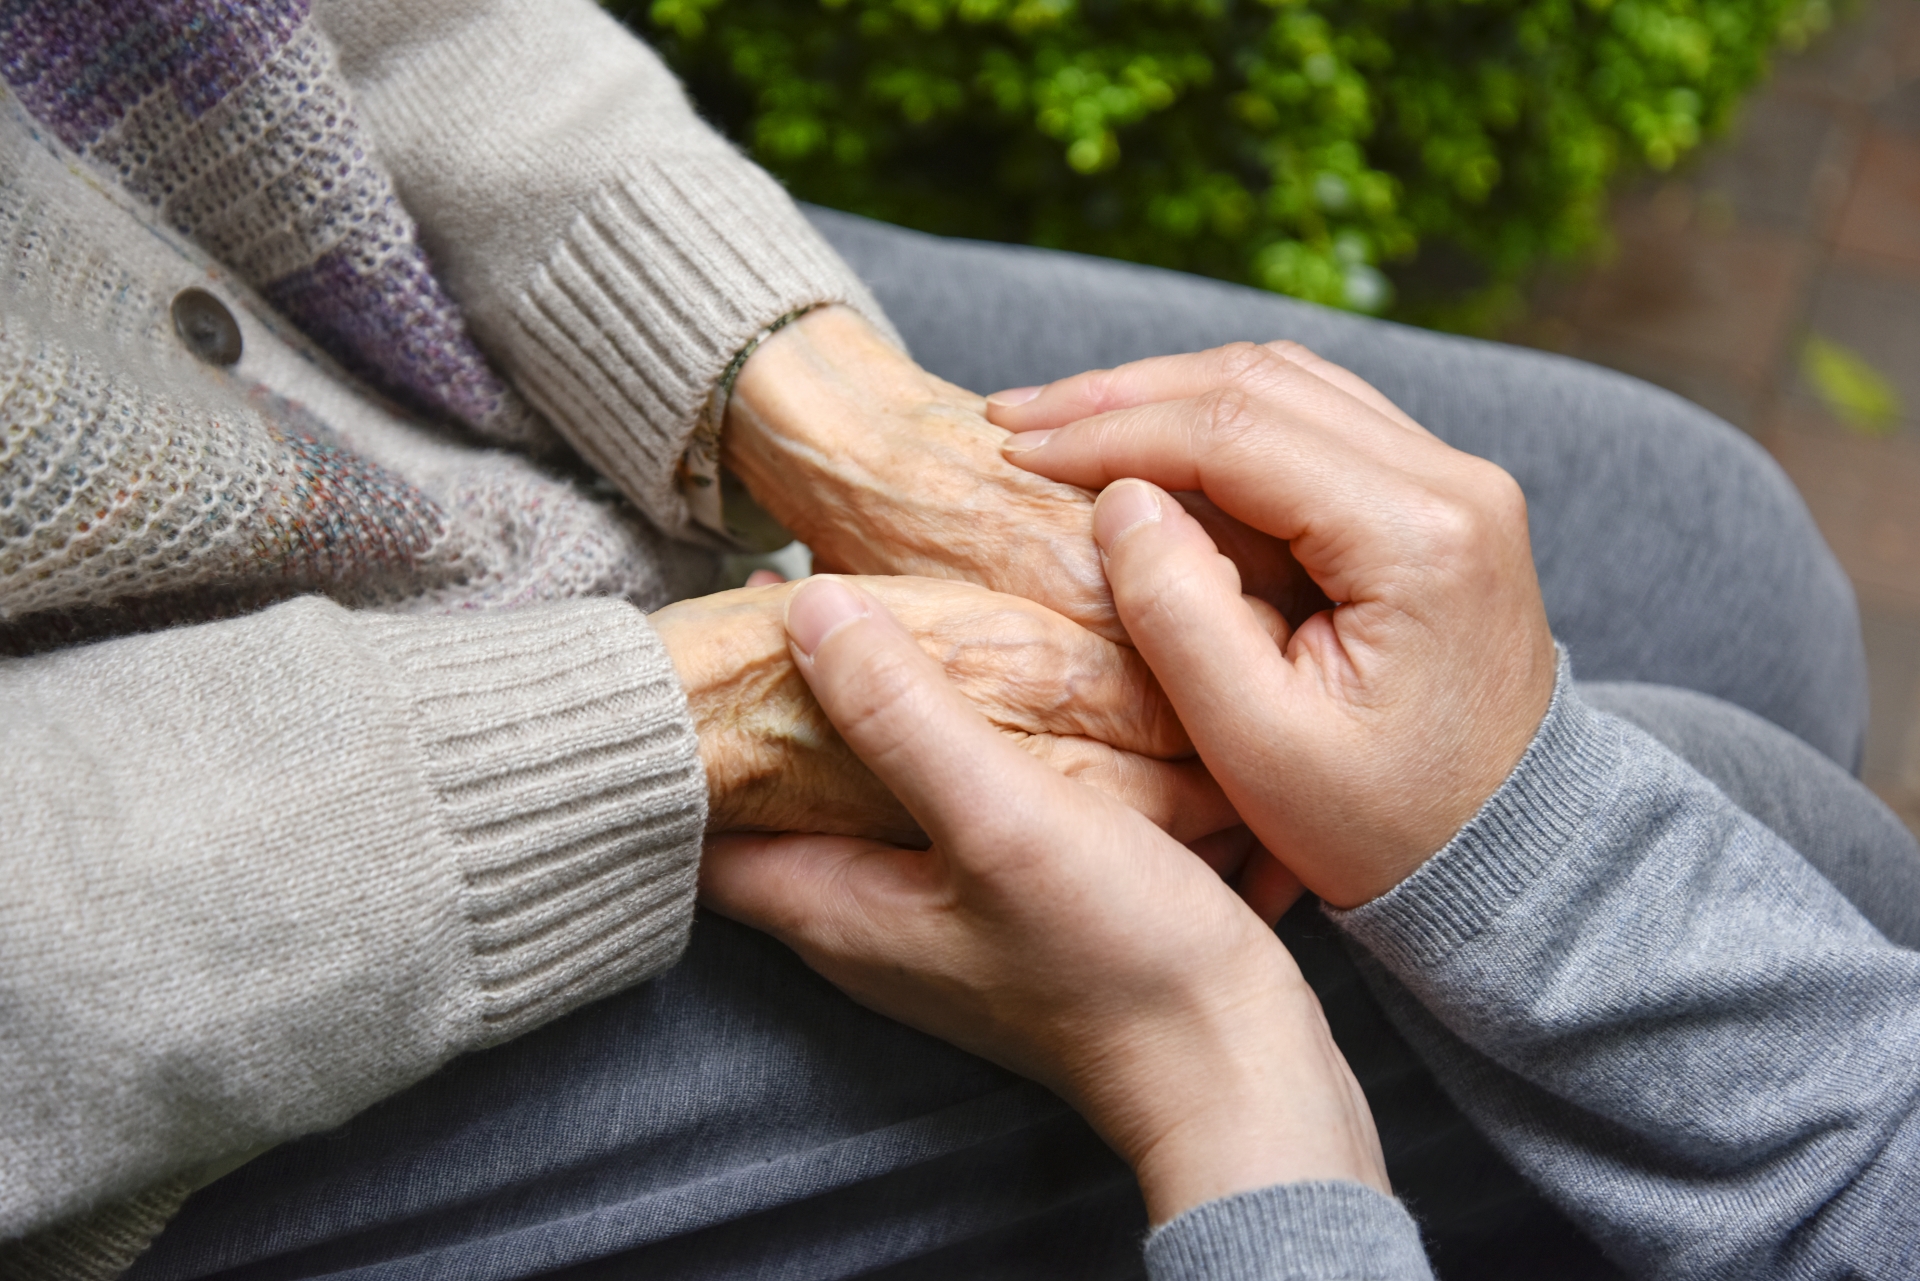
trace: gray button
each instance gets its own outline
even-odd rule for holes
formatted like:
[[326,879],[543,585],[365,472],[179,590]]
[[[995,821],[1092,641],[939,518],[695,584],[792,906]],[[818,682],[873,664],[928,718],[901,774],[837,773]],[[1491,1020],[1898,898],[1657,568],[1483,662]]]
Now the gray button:
[[176,330],[186,347],[201,360],[221,366],[231,366],[240,359],[242,352],[242,336],[238,325],[228,308],[212,294],[199,288],[189,288],[176,295],[170,308]]

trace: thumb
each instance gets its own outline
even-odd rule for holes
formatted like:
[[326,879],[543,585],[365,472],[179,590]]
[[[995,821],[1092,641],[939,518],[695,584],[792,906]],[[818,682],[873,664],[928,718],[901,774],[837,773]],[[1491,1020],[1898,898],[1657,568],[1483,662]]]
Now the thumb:
[[1004,824],[1002,835],[1026,834],[1045,838],[1046,829],[1067,826],[1090,794],[1007,740],[982,717],[915,641],[872,596],[832,576],[807,579],[788,599],[786,625],[796,665],[841,737],[912,814],[935,844],[958,854],[995,844],[986,830]]
[[1135,646],[1155,674],[1206,765],[1244,817],[1252,822],[1261,791],[1256,774],[1279,734],[1275,710],[1283,706],[1292,675],[1265,610],[1242,594],[1240,575],[1194,519],[1162,489],[1142,480],[1122,480],[1108,486],[1096,503],[1094,525],[1117,612]]

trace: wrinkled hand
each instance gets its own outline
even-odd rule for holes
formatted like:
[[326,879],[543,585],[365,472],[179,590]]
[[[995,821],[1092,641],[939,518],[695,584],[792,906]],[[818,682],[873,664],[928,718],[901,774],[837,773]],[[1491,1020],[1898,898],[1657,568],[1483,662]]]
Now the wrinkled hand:
[[[892,610],[985,718],[1034,757],[1133,806],[1184,841],[1199,838],[1239,822],[1215,784],[1192,756],[1190,742],[1145,664],[1131,650],[1099,637],[1035,603],[963,583],[906,577],[857,580]],[[782,621],[791,583],[741,589],[676,603],[651,615],[687,692],[710,790],[709,830],[753,829],[858,834],[902,842],[924,840],[914,819],[835,734],[792,663]]]
[[[1530,553],[1524,496],[1504,470],[1439,442],[1357,377],[1292,344],[1242,345],[1078,376],[992,406],[994,419],[1017,433],[1006,446],[1016,464],[1059,481],[1101,489],[1094,527],[1120,618],[1166,690],[1199,751],[1261,844],[1326,901],[1349,908],[1386,892],[1447,843],[1514,769],[1542,720],[1553,692],[1557,661]],[[1244,595],[1242,574],[1167,491],[1201,490],[1225,514],[1280,542],[1335,607],[1323,608],[1293,626],[1270,604]]]
[[789,600],[793,660],[837,729],[933,838],[930,850],[904,850],[873,841],[819,836],[711,837],[702,868],[702,900],[724,914],[773,933],[857,1001],[1043,1082],[1078,1108],[1135,1169],[1156,1223],[1215,1196],[1300,1179],[1344,1177],[1387,1191],[1383,1161],[1365,1101],[1332,1040],[1316,999],[1278,938],[1197,859],[1131,809],[1042,767],[996,732],[874,597],[832,578],[808,580]]
[[970,581],[1038,602],[1110,639],[1123,639],[1090,538],[1092,494],[1008,465],[999,451],[1006,432],[985,420],[981,398],[930,375],[880,337],[858,314],[843,306],[813,311],[775,334],[746,362],[736,382],[723,435],[723,460],[765,510],[810,547],[818,569],[859,574],[905,574]]

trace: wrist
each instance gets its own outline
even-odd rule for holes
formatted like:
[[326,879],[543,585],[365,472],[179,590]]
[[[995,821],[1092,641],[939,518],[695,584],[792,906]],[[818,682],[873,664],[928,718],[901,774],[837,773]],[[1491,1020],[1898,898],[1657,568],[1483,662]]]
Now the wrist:
[[761,799],[783,768],[779,743],[792,727],[774,724],[765,711],[782,706],[780,687],[799,678],[792,668],[781,618],[791,583],[737,590],[675,603],[653,613],[649,619],[664,645],[685,692],[708,788],[710,831],[752,828]]
[[1082,1093],[1082,1110],[1135,1171],[1153,1224],[1161,1224],[1206,1201],[1277,1184],[1314,1180],[1347,1180],[1391,1194],[1370,1112],[1345,1060],[1333,1042],[1317,999],[1302,980],[1275,967],[1275,977],[1240,989],[1234,1001],[1169,1029],[1130,1029],[1127,1050],[1106,1059],[1102,1083]]
[[854,834],[903,843],[923,839],[912,818],[841,741],[793,664],[784,625],[786,598],[796,585],[785,583],[720,593],[674,604],[650,616],[686,693],[708,789],[708,831],[797,831]]
[[[720,440],[722,462],[769,515],[818,550],[841,550],[832,545],[866,528],[881,528],[881,516],[899,502],[922,507],[939,495],[898,493],[885,472],[900,447],[895,433],[904,426],[923,453],[915,470],[928,488],[937,488],[942,472],[934,464],[943,449],[966,453],[965,475],[978,471],[971,455],[984,452],[971,437],[984,433],[994,454],[1001,434],[978,418],[985,401],[929,375],[849,307],[832,305],[810,311],[763,341],[738,372]],[[907,540],[908,531],[895,531],[895,545]],[[848,506],[872,506],[875,511],[840,510]],[[839,538],[826,536],[828,521]]]

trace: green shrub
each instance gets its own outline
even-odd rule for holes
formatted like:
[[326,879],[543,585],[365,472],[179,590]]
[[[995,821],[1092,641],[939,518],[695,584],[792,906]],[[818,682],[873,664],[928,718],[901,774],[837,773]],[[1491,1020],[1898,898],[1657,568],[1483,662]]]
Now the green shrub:
[[802,198],[937,232],[1056,246],[1202,272],[1340,306],[1471,327],[1541,260],[1570,257],[1598,240],[1607,183],[1626,163],[1668,168],[1719,125],[1765,70],[1770,50],[1825,26],[1828,0],[605,0],[667,54],[705,111]]

